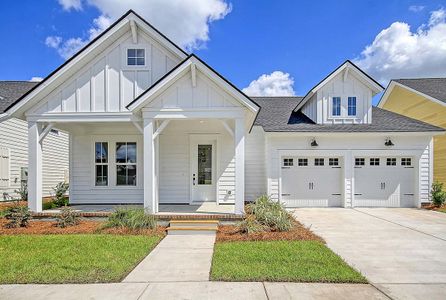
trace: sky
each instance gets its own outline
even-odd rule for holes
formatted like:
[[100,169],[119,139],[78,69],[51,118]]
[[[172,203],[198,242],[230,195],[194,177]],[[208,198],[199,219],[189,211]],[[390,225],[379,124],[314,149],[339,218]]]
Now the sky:
[[303,95],[328,74],[348,58],[385,86],[391,78],[430,77],[446,77],[446,1],[348,0],[326,1],[308,0],[132,0],[24,0],[20,1],[0,1],[1,20],[0,25],[0,34],[3,40],[0,49],[0,80],[38,80],[46,76],[128,10],[132,9],[186,50],[194,53],[204,60],[221,74],[249,95]]

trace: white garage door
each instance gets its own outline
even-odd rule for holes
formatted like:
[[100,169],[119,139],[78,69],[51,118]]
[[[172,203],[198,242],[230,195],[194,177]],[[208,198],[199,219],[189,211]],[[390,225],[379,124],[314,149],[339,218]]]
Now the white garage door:
[[414,174],[413,159],[409,157],[355,157],[355,186],[353,206],[358,207],[415,207],[414,196]]
[[315,158],[309,157],[286,157],[282,158],[281,187],[281,201],[288,207],[332,207],[341,206],[341,193],[342,187],[341,183],[342,167],[341,159],[336,157],[319,157]]

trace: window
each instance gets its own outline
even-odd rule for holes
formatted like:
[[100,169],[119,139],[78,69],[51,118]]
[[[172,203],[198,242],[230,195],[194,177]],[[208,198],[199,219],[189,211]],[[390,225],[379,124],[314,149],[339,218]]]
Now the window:
[[386,165],[389,166],[396,166],[396,158],[387,158],[387,160]]
[[299,158],[298,161],[298,166],[308,166],[308,159],[304,158]]
[[370,166],[379,166],[380,164],[380,159],[378,158],[370,158]]
[[130,66],[145,66],[145,49],[127,49],[127,65]]
[[9,148],[0,147],[0,187],[3,188],[7,188],[9,187],[10,167],[10,152]]
[[96,142],[95,145],[95,185],[98,186],[107,186],[108,184],[108,143],[106,142]]
[[339,97],[333,97],[332,100],[332,116],[340,116],[341,114],[341,98]]
[[137,149],[136,146],[136,142],[116,142],[116,185],[121,186],[136,186],[136,153]]
[[348,116],[356,116],[356,97],[348,97]]
[[324,166],[324,160],[325,162],[324,158],[315,158],[314,161],[314,165],[317,166]]
[[364,166],[365,164],[365,158],[355,158],[355,166]]
[[294,160],[291,158],[285,158],[283,161],[283,166],[293,166],[294,164]]
[[404,166],[411,166],[411,158],[401,158],[401,165]]
[[59,130],[55,129],[51,129],[50,132],[51,133],[55,135],[59,135]]
[[339,159],[337,158],[329,158],[329,166],[338,166],[339,164]]

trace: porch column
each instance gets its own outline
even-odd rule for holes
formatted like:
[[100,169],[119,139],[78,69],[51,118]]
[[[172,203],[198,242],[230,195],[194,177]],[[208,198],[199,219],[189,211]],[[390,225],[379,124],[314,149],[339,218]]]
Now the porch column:
[[245,186],[245,124],[243,118],[236,118],[235,121],[235,132],[234,136],[235,148],[235,214],[244,214]]
[[144,164],[143,162],[144,170],[144,181],[143,185],[144,191],[144,208],[150,213],[155,213],[159,210],[156,204],[156,195],[155,172],[155,147],[153,138],[154,128],[154,119],[144,119],[143,140],[144,138],[143,156]]
[[40,140],[41,129],[41,125],[36,122],[28,122],[28,190],[28,206],[31,211],[38,212],[42,212],[42,148],[42,144]]

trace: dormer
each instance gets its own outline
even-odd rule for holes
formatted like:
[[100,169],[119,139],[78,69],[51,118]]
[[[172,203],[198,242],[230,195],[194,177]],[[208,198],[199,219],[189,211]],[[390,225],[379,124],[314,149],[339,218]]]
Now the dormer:
[[382,86],[350,61],[346,61],[313,88],[307,94],[295,109],[295,111],[301,110],[305,115],[318,124],[372,124],[372,98],[378,93],[384,90]]

